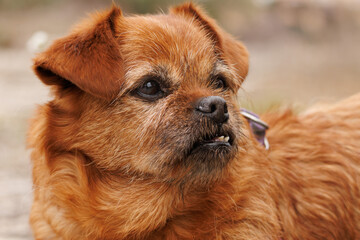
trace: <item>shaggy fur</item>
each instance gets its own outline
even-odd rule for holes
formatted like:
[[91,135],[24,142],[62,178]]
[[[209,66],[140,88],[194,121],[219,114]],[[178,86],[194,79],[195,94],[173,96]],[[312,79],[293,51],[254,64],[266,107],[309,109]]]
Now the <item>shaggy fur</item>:
[[[297,116],[289,112],[268,114],[262,117],[270,126],[268,137],[271,147],[267,152],[254,138],[245,119],[240,114],[236,94],[246,76],[248,67],[247,51],[244,46],[222,30],[195,4],[185,4],[170,10],[170,14],[124,17],[120,9],[114,6],[111,10],[95,14],[75,28],[70,35],[54,42],[49,49],[35,58],[34,69],[39,78],[51,88],[54,99],[39,108],[29,131],[28,141],[32,151],[34,198],[30,219],[35,239],[234,239],[238,240],[281,239],[360,239],[360,94],[333,106],[315,108]],[[226,100],[230,119],[221,126],[194,112],[194,104],[200,99],[209,96],[219,96]],[[214,149],[193,148],[200,139],[215,135],[220,131],[228,133],[231,138],[231,147]],[[164,96],[154,101],[140,97],[137,90],[150,78],[161,83]],[[227,84],[219,89],[219,78]]]

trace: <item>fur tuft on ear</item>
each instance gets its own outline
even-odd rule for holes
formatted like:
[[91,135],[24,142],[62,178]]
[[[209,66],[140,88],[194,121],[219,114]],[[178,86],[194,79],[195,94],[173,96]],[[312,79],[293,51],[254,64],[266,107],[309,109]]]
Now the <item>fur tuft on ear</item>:
[[201,27],[207,31],[208,35],[218,48],[220,56],[229,66],[234,69],[239,76],[241,83],[245,78],[248,72],[248,52],[244,45],[240,42],[235,40],[232,36],[222,30],[216,23],[213,19],[206,15],[206,14],[201,8],[190,2],[176,7],[169,10],[173,14],[180,15],[191,19],[198,23]]
[[115,30],[117,22],[122,17],[122,13],[120,9],[114,5],[111,10],[96,14],[75,28],[75,30],[68,36],[56,41],[44,52],[39,54],[34,60],[34,70],[38,77],[47,85],[56,85],[65,86],[71,83],[84,91],[97,97],[109,100],[115,98],[120,89],[123,82],[124,75],[123,60],[121,56],[119,44],[117,43]]

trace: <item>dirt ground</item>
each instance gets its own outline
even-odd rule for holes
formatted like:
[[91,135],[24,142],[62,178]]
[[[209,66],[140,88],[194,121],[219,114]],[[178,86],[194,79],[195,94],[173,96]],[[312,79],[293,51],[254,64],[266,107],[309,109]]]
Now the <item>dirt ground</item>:
[[22,49],[11,49],[7,50],[1,50],[0,59],[0,164],[0,240],[30,239],[30,231],[28,225],[28,214],[32,197],[31,190],[29,153],[25,148],[25,139],[27,124],[35,105],[45,101],[47,94],[46,89],[36,80],[31,71],[30,67],[31,61],[31,55]]
[[[304,107],[319,101],[325,101],[332,102],[360,91],[360,52],[359,39],[353,38],[342,38],[338,36],[328,41],[319,43],[291,38],[286,38],[257,41],[245,41],[251,54],[250,63],[250,72],[243,89],[239,92],[241,104],[259,111],[279,103]],[[28,215],[31,204],[32,195],[31,178],[31,167],[29,155],[25,142],[28,121],[37,105],[44,103],[49,99],[48,91],[33,74],[31,70],[31,59],[34,55],[25,49],[25,41],[32,32],[42,29],[49,31],[52,38],[63,34],[72,22],[80,17],[74,12],[69,16],[61,26],[57,26],[55,30],[44,25],[44,19],[54,23],[58,22],[57,10],[53,10],[53,15],[47,13],[42,16],[43,21],[39,21],[40,16],[33,19],[29,16],[23,27],[23,39],[10,48],[0,49],[0,193],[0,240],[19,240],[32,239],[30,229],[28,225]],[[0,16],[1,21],[5,20],[15,22],[19,20],[9,13],[5,16]],[[63,11],[67,10],[64,6]]]

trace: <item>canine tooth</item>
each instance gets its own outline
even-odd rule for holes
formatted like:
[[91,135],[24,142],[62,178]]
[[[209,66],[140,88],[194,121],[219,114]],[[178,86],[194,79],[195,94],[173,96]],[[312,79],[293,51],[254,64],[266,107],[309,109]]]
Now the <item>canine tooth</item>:
[[230,136],[228,136],[223,139],[225,140],[223,141],[228,142],[230,138],[228,137]]
[[224,136],[221,136],[219,137],[218,138],[219,141],[224,141]]

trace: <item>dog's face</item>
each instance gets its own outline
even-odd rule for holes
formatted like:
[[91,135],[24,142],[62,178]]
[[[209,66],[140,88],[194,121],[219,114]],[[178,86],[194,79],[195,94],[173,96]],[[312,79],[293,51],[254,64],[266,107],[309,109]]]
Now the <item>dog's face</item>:
[[143,178],[151,177],[160,181],[173,182],[195,181],[205,183],[218,179],[225,167],[241,149],[243,124],[236,101],[236,94],[247,73],[247,53],[244,47],[225,33],[208,17],[199,9],[190,3],[173,9],[169,15],[123,17],[119,9],[115,7],[110,11],[99,14],[81,25],[69,36],[55,42],[50,48],[35,59],[35,71],[43,82],[53,86],[55,98],[49,105],[51,109],[49,120],[49,147],[55,151],[75,151],[83,153],[98,169],[114,174],[126,174]]

